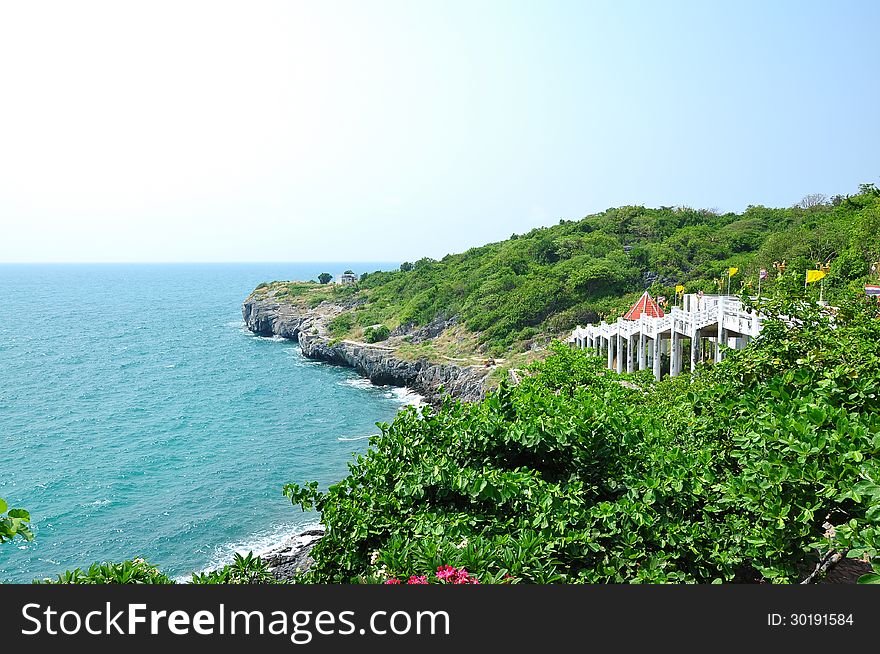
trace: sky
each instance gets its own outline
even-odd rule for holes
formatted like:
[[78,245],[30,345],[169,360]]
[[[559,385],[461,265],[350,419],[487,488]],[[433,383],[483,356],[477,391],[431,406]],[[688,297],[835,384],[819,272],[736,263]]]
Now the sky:
[[861,182],[880,182],[879,2],[731,1],[606,2],[438,0],[278,1],[27,2],[0,0],[0,262],[402,261],[441,256],[618,205],[687,206],[739,212],[749,205],[790,206],[808,193],[854,193]]

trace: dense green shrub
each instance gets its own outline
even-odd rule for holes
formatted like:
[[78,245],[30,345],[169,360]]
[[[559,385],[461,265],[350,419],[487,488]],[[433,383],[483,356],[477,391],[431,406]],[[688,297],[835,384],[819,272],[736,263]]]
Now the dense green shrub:
[[386,340],[390,336],[390,331],[386,325],[378,325],[376,326],[369,326],[364,331],[364,340],[369,343],[374,343]]
[[60,574],[54,581],[47,579],[43,583],[88,585],[103,584],[170,584],[174,583],[171,579],[162,573],[154,566],[141,559],[135,559],[117,563],[104,562],[92,564],[85,572],[80,568]]
[[191,583],[196,584],[258,584],[277,583],[276,579],[271,573],[267,564],[251,553],[244,555],[236,553],[233,563],[228,564],[217,570],[206,573],[193,573]]
[[[761,337],[715,366],[657,384],[646,374],[624,377],[633,383],[626,385],[598,359],[560,345],[514,389],[504,385],[477,405],[447,401],[440,410],[407,408],[371,442],[372,448],[352,465],[349,476],[320,494],[316,484],[284,487],[292,502],[320,509],[328,533],[313,550],[316,563],[306,578],[316,582],[376,581],[430,575],[441,565],[463,567],[484,582],[661,582],[798,581],[830,550],[848,551],[853,556],[875,557],[880,539],[880,399],[880,327],[876,303],[856,299],[842,303],[835,316],[801,297],[762,306],[770,318]],[[798,315],[799,323],[789,325],[785,316]]]
[[340,336],[344,335],[350,331],[354,325],[355,321],[354,317],[350,312],[340,314],[331,320],[328,325],[328,328],[331,333],[336,336]]
[[[103,584],[174,584],[173,580],[164,574],[155,566],[139,558],[118,563],[106,562],[94,563],[87,570],[77,569],[65,572],[53,580],[45,579],[37,583],[86,585]],[[277,579],[272,575],[266,563],[251,553],[244,555],[236,553],[233,563],[228,564],[217,570],[206,573],[193,573],[191,583],[196,584],[259,584],[278,583]]]

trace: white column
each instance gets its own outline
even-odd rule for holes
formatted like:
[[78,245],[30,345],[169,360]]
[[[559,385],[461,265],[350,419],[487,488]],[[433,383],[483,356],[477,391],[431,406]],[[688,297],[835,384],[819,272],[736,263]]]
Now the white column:
[[644,331],[640,331],[639,334],[638,357],[638,368],[640,371],[645,369],[647,366],[646,337]]
[[677,376],[681,370],[681,339],[679,333],[673,326],[671,337],[670,356],[670,376]]
[[622,334],[618,330],[616,338],[616,370],[619,374],[623,372],[623,339]]
[[697,363],[699,359],[699,352],[701,343],[700,330],[696,329],[691,336],[691,372],[695,371]]
[[656,380],[660,382],[662,373],[661,368],[661,361],[662,339],[658,333],[653,340],[652,338],[652,362],[653,372]]
[[628,373],[634,372],[634,342],[632,335],[629,335],[626,340],[627,353],[626,354],[626,369]]
[[607,341],[607,369],[613,369],[614,349],[614,345],[613,340],[610,336],[606,339]]

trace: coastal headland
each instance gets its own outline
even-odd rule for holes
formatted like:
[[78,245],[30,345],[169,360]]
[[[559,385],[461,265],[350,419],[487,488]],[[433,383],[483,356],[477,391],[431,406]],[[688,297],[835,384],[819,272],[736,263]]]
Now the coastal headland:
[[488,378],[494,367],[494,362],[477,357],[471,357],[462,361],[436,362],[423,357],[411,358],[399,352],[404,346],[429,341],[439,337],[456,324],[454,320],[441,320],[420,328],[413,325],[398,327],[382,343],[370,343],[352,338],[340,338],[333,335],[333,320],[356,308],[360,301],[355,299],[341,300],[324,299],[311,307],[282,291],[301,282],[270,284],[257,289],[243,302],[242,313],[246,326],[253,333],[264,336],[274,335],[297,341],[305,357],[352,368],[377,385],[405,386],[423,396],[427,402],[437,405],[446,394],[464,401],[478,401],[484,397]]

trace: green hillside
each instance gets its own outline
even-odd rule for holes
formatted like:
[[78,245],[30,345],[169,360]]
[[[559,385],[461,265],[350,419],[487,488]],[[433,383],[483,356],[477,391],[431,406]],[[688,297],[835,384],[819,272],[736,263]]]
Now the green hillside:
[[[801,206],[783,209],[752,206],[740,214],[681,208],[620,207],[577,220],[563,220],[559,224],[435,260],[425,258],[402,265],[399,271],[365,273],[356,287],[324,287],[311,289],[318,299],[356,296],[367,301],[337,323],[339,336],[362,337],[364,328],[381,323],[391,329],[406,324],[424,325],[439,317],[458,317],[467,331],[475,333],[479,350],[494,356],[525,349],[533,339],[562,334],[577,325],[621,314],[646,287],[655,295],[673,296],[675,284],[685,284],[688,291],[718,292],[717,281],[731,265],[739,268],[732,291],[744,282],[756,285],[758,272],[763,266],[772,272],[768,285],[775,283],[774,261],[787,261],[786,275],[792,280],[803,279],[804,270],[830,259],[831,271],[825,282],[825,294],[833,294],[851,284],[859,285],[869,278],[870,264],[880,258],[880,191],[873,184],[863,184],[856,195],[805,199]],[[296,287],[291,296],[303,296],[309,288]]]

